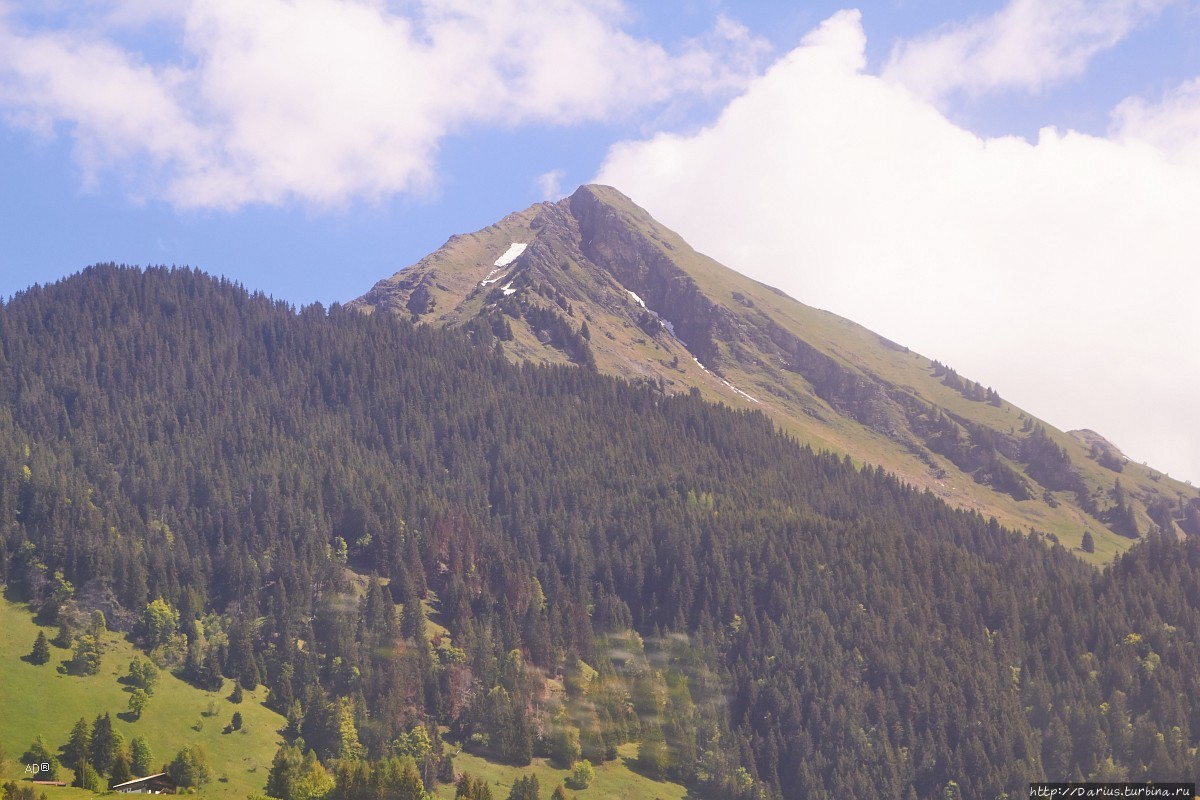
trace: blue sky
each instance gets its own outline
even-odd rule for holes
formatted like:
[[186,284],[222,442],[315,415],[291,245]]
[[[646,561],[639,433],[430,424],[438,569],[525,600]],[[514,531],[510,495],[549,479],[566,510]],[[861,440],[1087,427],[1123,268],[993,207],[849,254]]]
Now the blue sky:
[[460,233],[599,177],[620,188],[707,253],[802,300],[849,317],[985,383],[1061,428],[1096,428],[1138,461],[1200,481],[1200,329],[1197,322],[1200,198],[1200,11],[1195,0],[1014,0],[968,4],[930,0],[830,3],[592,0],[260,0],[0,2],[0,297],[103,261],[197,266],[297,304],[348,300]]

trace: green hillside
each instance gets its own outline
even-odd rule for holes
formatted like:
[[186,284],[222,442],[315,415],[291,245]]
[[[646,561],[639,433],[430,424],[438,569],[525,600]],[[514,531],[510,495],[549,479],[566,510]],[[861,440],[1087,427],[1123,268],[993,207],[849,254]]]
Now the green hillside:
[[[647,381],[623,382],[586,367],[514,364],[475,327],[459,333],[341,307],[295,309],[194,271],[107,266],[17,295],[0,310],[0,572],[12,595],[61,614],[63,580],[72,582],[79,610],[135,619],[151,604],[147,639],[182,642],[191,681],[266,685],[275,721],[251,729],[287,731],[274,790],[288,799],[352,800],[385,783],[407,800],[472,763],[503,783],[548,758],[556,768],[582,756],[614,779],[631,766],[702,796],[740,800],[857,797],[1010,797],[1038,779],[1171,780],[1200,775],[1200,538],[1147,533],[1102,571],[1065,549],[947,503],[880,470],[804,447],[761,413],[731,410]],[[200,735],[232,783],[238,759],[218,753],[227,706],[202,719],[206,694],[178,687],[188,701],[166,715],[179,732],[158,754]],[[74,718],[123,708],[114,650],[91,691],[66,699],[48,738],[60,744]],[[1033,425],[1014,434],[1033,479],[1057,485],[1075,476],[1055,436]],[[17,677],[70,687],[73,679],[21,661],[37,634],[27,618],[7,636]],[[528,313],[546,337],[579,355],[576,333],[539,309]],[[13,708],[18,754],[48,701]],[[697,322],[688,344],[721,352],[729,343]],[[275,740],[255,755],[261,773]]]
[[[198,745],[205,750],[213,780],[200,791],[201,796],[242,800],[250,794],[261,794],[285,719],[261,705],[266,689],[245,693],[242,703],[235,705],[227,699],[233,688],[229,681],[221,692],[203,692],[163,671],[141,719],[127,720],[129,691],[118,679],[126,673],[131,660],[142,653],[115,632],[105,635],[101,672],[90,676],[63,675],[56,669],[72,653],[53,646],[51,662],[37,667],[25,660],[40,629],[54,639],[55,629],[37,627],[30,612],[22,605],[0,600],[0,743],[8,756],[5,777],[27,778],[18,759],[38,734],[52,749],[64,745],[74,724],[83,716],[89,723],[107,711],[127,744],[138,735],[148,739],[157,765],[168,763],[183,746]],[[80,789],[47,787],[48,798],[93,796]],[[245,719],[241,730],[225,734],[224,729],[236,710]],[[63,781],[71,782],[71,770],[62,768]]]

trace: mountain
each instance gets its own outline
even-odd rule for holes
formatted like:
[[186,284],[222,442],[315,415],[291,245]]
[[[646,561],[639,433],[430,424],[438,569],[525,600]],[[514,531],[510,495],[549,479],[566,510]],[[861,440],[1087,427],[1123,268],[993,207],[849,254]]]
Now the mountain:
[[834,314],[803,305],[780,291],[750,279],[701,254],[612,187],[585,185],[564,201],[537,204],[473,234],[454,236],[432,255],[380,282],[350,305],[365,312],[392,312],[422,323],[469,330],[479,342],[498,345],[512,359],[540,363],[574,363],[626,378],[650,380],[668,393],[692,391],[734,407],[764,411],[800,441],[888,469],[908,483],[959,506],[994,516],[1010,527],[1052,535],[1069,547],[1080,547],[1086,531],[1095,548],[1083,557],[1104,562],[1155,526],[1174,535],[1200,532],[1188,503],[1195,502],[1196,490],[1127,459],[1101,437],[1068,435],[1007,402],[999,392]]
[[[560,776],[580,756],[598,765],[592,791],[639,800],[681,795],[670,779],[698,798],[745,800],[1015,796],[1039,780],[1186,780],[1200,773],[1200,539],[1147,534],[1102,571],[1067,552],[905,485],[884,470],[813,450],[778,432],[769,418],[574,366],[515,364],[471,334],[318,303],[298,310],[194,271],[106,266],[20,293],[0,306],[0,567],[6,599],[26,605],[75,656],[62,672],[38,659],[31,623],[1,626],[0,695],[44,682],[64,687],[52,719],[37,719],[34,703],[9,704],[26,719],[0,722],[1,776],[21,775],[16,759],[39,733],[70,769],[87,769],[62,722],[109,706],[132,647],[206,693],[236,681],[285,720],[269,770],[209,759],[212,773],[254,783],[281,800],[419,799],[437,781],[443,797],[466,764]],[[230,750],[243,733],[210,730],[230,712],[222,687],[215,719],[198,707],[162,721],[161,744],[220,736]],[[636,770],[645,783],[608,782],[622,767]],[[74,708],[89,679],[107,686]],[[116,646],[103,625],[130,641],[98,654],[95,645]],[[124,730],[148,734],[149,715]]]

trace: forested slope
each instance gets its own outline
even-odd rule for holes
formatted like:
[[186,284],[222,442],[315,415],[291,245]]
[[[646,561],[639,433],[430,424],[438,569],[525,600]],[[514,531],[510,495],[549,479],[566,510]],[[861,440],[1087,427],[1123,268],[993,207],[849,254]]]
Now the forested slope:
[[[1039,778],[1195,778],[1200,727],[1200,545],[1151,536],[1101,574],[1056,548],[909,489],[890,476],[807,450],[776,434],[770,420],[569,367],[519,367],[462,336],[334,307],[296,310],[197,272],[104,267],[16,296],[0,310],[0,573],[13,593],[48,604],[59,571],[85,597],[136,617],[158,596],[180,611],[189,651],[182,669],[198,681],[213,666],[251,686],[263,682],[294,736],[328,762],[410,754],[415,730],[433,731],[421,775],[442,773],[438,723],[456,738],[517,764],[573,735],[593,761],[611,756],[622,741],[641,741],[640,767],[725,796],[939,796],[954,781],[964,797],[993,797]],[[428,644],[419,598],[435,599],[450,636]],[[383,577],[354,594],[345,567]],[[203,635],[196,619],[213,611],[223,636]]]

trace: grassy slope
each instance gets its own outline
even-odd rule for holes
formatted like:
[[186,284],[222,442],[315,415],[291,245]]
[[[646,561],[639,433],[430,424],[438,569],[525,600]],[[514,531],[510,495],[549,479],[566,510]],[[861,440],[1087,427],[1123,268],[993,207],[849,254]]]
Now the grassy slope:
[[[628,765],[636,756],[636,745],[628,744],[618,749],[619,756],[616,761],[595,767],[595,779],[586,790],[566,790],[569,797],[573,795],[582,800],[590,798],[597,800],[681,800],[688,796],[686,789],[678,784],[654,781],[631,770]],[[467,772],[477,777],[485,778],[490,785],[495,798],[506,798],[515,779],[531,774],[537,774],[541,798],[549,798],[557,785],[566,781],[569,771],[556,768],[544,759],[535,759],[531,766],[522,768],[493,763],[464,752],[454,757],[456,772]],[[434,794],[441,798],[454,798],[455,788],[451,785],[442,785]]]
[[[810,307],[746,277],[697,252],[673,232],[647,220],[646,213],[614,189],[593,186],[596,195],[621,212],[628,224],[638,229],[692,274],[711,296],[737,314],[739,307],[726,301],[735,290],[750,298],[757,308],[791,331],[800,331],[807,342],[856,371],[874,375],[948,411],[1000,431],[1022,430],[1022,411],[1005,402],[1000,408],[968,400],[933,377],[930,358],[884,345],[877,334],[837,315]],[[944,480],[933,479],[900,445],[830,412],[822,415],[833,422],[832,427],[816,426],[801,408],[784,405],[774,417],[785,430],[818,448],[831,445],[836,450],[853,453],[862,462],[881,465],[921,488],[928,488],[952,504],[981,511],[1016,529],[1033,528],[1058,535],[1065,547],[1078,548],[1085,528],[1092,531],[1096,541],[1096,553],[1082,556],[1092,563],[1106,563],[1133,543],[1107,530],[1100,522],[1077,511],[1071,493],[1057,493],[1058,509],[1038,500],[1018,501],[979,485],[947,460],[939,457],[948,475]],[[1131,462],[1119,476],[1095,463],[1080,440],[1043,423],[1056,442],[1065,448],[1091,491],[1108,493],[1117,477],[1136,498],[1195,496],[1195,489]],[[745,372],[730,370],[727,377],[759,398],[771,397],[770,391]],[[799,376],[781,376],[803,391],[808,390]],[[1139,520],[1142,530],[1149,528],[1149,518],[1141,514]],[[752,407],[747,401],[736,399],[733,405]]]
[[[286,720],[261,705],[267,690],[261,686],[254,692],[247,692],[240,706],[226,700],[233,687],[229,680],[221,693],[206,693],[163,671],[143,718],[132,723],[117,717],[127,710],[129,694],[118,680],[138,650],[114,633],[107,636],[100,674],[84,677],[59,674],[56,668],[71,653],[53,646],[51,662],[38,667],[24,661],[39,631],[26,607],[0,599],[0,742],[8,755],[5,777],[24,777],[24,767],[17,760],[39,733],[52,749],[64,745],[73,725],[81,716],[92,722],[98,714],[111,713],[115,727],[128,742],[140,734],[149,740],[156,764],[168,762],[183,745],[199,744],[205,749],[214,781],[200,792],[203,797],[234,799],[262,793],[271,761],[281,740],[277,733]],[[48,799],[93,796],[83,790],[46,788]],[[222,732],[236,709],[244,718],[243,730],[227,734]],[[205,717],[210,701],[218,708],[215,716]],[[70,770],[62,770],[59,778],[70,782]],[[56,634],[56,629],[44,629],[50,639]]]

